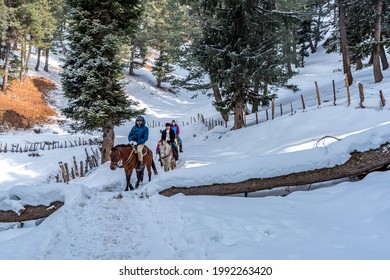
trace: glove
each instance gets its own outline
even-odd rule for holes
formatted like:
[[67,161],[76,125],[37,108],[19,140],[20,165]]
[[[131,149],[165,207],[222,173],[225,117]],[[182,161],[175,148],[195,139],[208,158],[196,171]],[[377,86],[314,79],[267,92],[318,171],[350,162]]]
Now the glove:
[[136,144],[137,146],[137,142],[133,141],[131,141],[128,143],[135,146]]

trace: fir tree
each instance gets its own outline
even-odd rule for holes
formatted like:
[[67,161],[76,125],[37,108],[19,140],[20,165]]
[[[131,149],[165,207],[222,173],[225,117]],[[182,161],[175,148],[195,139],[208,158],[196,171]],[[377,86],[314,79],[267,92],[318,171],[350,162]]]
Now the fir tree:
[[[280,55],[284,43],[282,33],[283,28],[281,24],[283,17],[289,17],[289,13],[281,13],[276,11],[276,1],[243,0],[205,2],[204,11],[204,23],[202,27],[202,35],[193,45],[193,53],[201,66],[209,75],[215,98],[215,106],[223,115],[233,111],[234,117],[234,128],[237,129],[245,126],[245,120],[246,102],[262,100],[265,106],[271,98],[276,96],[268,93],[269,85],[285,83],[289,74],[286,68],[287,63],[284,57]],[[262,88],[262,97],[257,89]]]
[[102,158],[102,163],[108,161],[110,150],[114,143],[114,126],[119,125],[141,113],[141,111],[134,108],[138,103],[128,99],[124,89],[122,64],[119,55],[119,46],[123,43],[122,39],[136,27],[141,11],[140,1],[100,1],[68,0],[71,9],[71,17],[69,33],[70,49],[67,53],[62,76],[62,83],[65,96],[70,100],[68,106],[63,110],[66,116],[74,120],[73,129],[77,131],[89,131],[96,130],[103,131]]
[[[387,69],[389,66],[385,53],[385,48],[390,46],[390,40],[388,39],[389,29],[389,6],[386,1],[356,0],[343,0],[345,11],[345,23],[348,43],[347,50],[351,62],[356,64],[357,70],[363,67],[363,60],[371,56],[369,65],[374,64],[374,74],[376,82],[380,81],[382,75],[380,69],[381,62],[383,69]],[[340,51],[340,23],[336,21],[334,31],[327,41],[325,45],[328,52]],[[379,2],[381,2],[381,12],[377,12]],[[336,6],[340,9],[339,5]]]
[[146,33],[148,45],[154,51],[156,59],[154,64],[152,67],[152,72],[156,79],[157,87],[161,87],[161,82],[169,82],[173,80],[173,74],[174,68],[172,64],[179,61],[181,56],[181,49],[186,40],[188,41],[189,25],[186,17],[188,8],[186,5],[182,5],[175,0],[149,0],[145,3],[147,11],[143,23],[143,27]]

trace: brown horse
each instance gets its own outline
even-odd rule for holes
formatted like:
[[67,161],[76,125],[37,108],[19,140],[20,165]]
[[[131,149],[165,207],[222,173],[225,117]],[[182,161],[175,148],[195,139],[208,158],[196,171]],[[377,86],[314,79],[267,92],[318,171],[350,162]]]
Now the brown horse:
[[[110,156],[111,160],[110,169],[114,171],[117,167],[124,168],[126,176],[126,187],[125,191],[131,190],[135,190],[130,181],[133,170],[137,165],[138,161],[136,149],[133,145],[129,144],[123,144],[121,145],[117,145],[111,149]],[[144,151],[146,150],[146,154],[144,154],[142,163],[142,167],[140,171],[136,171],[137,175],[137,182],[134,188],[138,188],[140,184],[143,181],[145,165],[148,171],[149,183],[151,180],[151,168],[153,168],[154,174],[157,175],[158,173],[155,164],[153,160],[153,153],[145,144]]]

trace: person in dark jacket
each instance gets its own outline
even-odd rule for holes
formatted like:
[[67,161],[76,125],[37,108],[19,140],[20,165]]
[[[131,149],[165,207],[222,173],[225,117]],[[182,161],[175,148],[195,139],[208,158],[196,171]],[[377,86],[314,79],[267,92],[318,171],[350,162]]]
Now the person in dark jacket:
[[142,166],[142,162],[143,158],[142,151],[145,144],[148,139],[149,131],[148,127],[146,125],[144,117],[140,116],[139,115],[136,119],[136,123],[135,124],[132,128],[128,136],[128,139],[129,143],[136,146],[138,161],[137,167],[135,168],[139,171],[140,170]]
[[171,125],[170,123],[166,123],[166,129],[162,131],[161,140],[166,141],[171,144],[172,144],[174,148],[173,151],[173,155],[177,161],[179,159],[177,146],[175,142],[175,133],[172,128],[171,130]]

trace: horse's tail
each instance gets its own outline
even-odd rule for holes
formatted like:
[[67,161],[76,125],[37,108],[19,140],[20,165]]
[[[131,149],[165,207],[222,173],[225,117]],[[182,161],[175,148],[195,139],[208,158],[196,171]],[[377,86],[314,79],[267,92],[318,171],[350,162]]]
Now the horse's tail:
[[149,154],[150,152],[150,155],[152,163],[151,166],[152,164],[152,170],[153,168],[154,175],[158,175],[157,169],[153,159],[153,153],[151,149],[145,145],[147,148]]
[[153,156],[152,158],[152,170],[153,168],[154,175],[158,175],[157,169],[153,159]]

